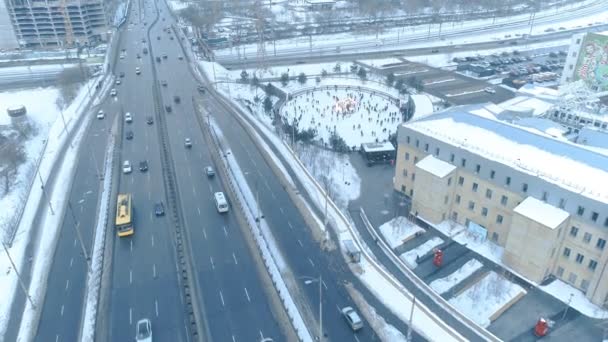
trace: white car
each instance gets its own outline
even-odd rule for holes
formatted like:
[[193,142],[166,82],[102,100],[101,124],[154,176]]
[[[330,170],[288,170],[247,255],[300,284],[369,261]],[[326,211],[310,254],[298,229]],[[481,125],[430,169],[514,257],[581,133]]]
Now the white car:
[[140,68],[138,67],[136,67],[135,72],[138,76],[141,72]]
[[492,88],[490,87],[487,87],[483,90],[487,93],[493,94],[497,92]]
[[345,319],[353,331],[355,331],[359,330],[364,327],[363,326],[363,322],[358,314],[353,308],[348,306],[349,307],[344,307],[341,311]]
[[116,89],[112,88],[114,89],[111,89],[110,95],[113,96],[117,96],[117,92]]
[[115,82],[116,85],[120,85],[121,84],[121,80],[119,79],[118,78]]
[[148,319],[142,319],[137,322],[136,329],[136,335],[135,340],[138,342],[152,342],[152,332],[151,321]]
[[132,168],[130,163],[129,160],[125,160],[123,163],[123,172],[124,174],[128,174],[132,172]]
[[125,115],[125,122],[127,123],[131,123],[133,121],[132,116],[130,112],[126,112]]
[[96,119],[100,119],[100,120],[105,118],[105,114],[103,110],[99,110],[96,117],[98,118]]

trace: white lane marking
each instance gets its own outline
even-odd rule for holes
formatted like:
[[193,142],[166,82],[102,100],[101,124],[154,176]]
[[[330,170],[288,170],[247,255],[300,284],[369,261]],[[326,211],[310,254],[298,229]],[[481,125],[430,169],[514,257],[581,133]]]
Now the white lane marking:
[[132,254],[133,250],[133,240],[130,240],[130,251]]
[[158,302],[159,301],[155,300],[155,307],[156,317],[160,316],[159,315]]
[[225,304],[222,292],[220,290],[219,292],[220,297],[222,304],[222,306],[225,306]]
[[69,279],[67,280],[66,281],[65,291],[68,291],[69,287]]
[[309,257],[308,260],[314,268],[315,265],[311,259]]
[[201,215],[201,213],[200,208],[197,207],[198,214]]
[[238,265],[237,259],[234,253],[233,252],[233,257],[234,263]]
[[205,241],[207,238],[207,236],[205,228],[203,228],[203,234]]
[[279,207],[280,210],[283,215],[284,213],[284,211],[282,207]]
[[353,334],[354,337],[357,342],[360,342],[357,336],[358,335]]
[[213,191],[211,183],[208,183],[208,185],[210,193],[213,193]]
[[216,268],[214,266],[213,258],[211,257],[210,257],[210,260],[212,268],[212,269]]
[[300,246],[303,247],[303,244],[302,243],[299,239],[297,240]]
[[225,234],[226,237],[228,234],[226,228],[226,226],[223,226],[223,230]]
[[188,173],[190,178],[192,178],[191,170],[189,169],[188,168]]
[[61,312],[60,313],[62,317],[64,313],[64,305],[62,305],[61,308]]
[[235,336],[233,334],[232,336],[232,341],[235,342],[236,342]]
[[80,211],[82,214],[84,207],[83,206],[80,206]]
[[291,228],[289,229],[293,229],[293,227],[290,221],[288,221],[288,226]]
[[251,302],[250,297],[246,288],[245,286],[244,290],[248,301]]
[[153,248],[155,243],[154,240],[154,235],[151,235],[151,245]]
[[273,192],[272,191],[267,181],[265,179],[264,183],[267,188],[269,192]]
[[196,195],[196,192],[195,187],[192,187],[193,194]]
[[70,261],[70,266],[69,267],[71,268],[73,264],[73,258],[71,258]]
[[262,340],[263,338],[264,340],[264,336],[261,330],[259,330],[259,332]]
[[323,280],[322,283],[323,287],[327,290],[328,288],[325,282]]
[[150,202],[151,198],[151,191],[148,191],[148,199]]
[[149,215],[150,221],[153,221],[153,215],[151,212]]
[[129,308],[129,324],[132,325],[132,308]]
[[76,238],[75,240],[74,238],[74,242],[73,246],[76,246],[77,242]]
[[157,277],[156,272],[156,267],[154,263],[153,266],[153,278],[156,278]]
[[131,177],[131,184],[134,184],[134,177]]
[[270,192],[272,197],[274,197],[272,198],[276,200],[276,197],[274,193],[275,192]]
[[58,342],[59,340],[59,335],[56,335],[56,337],[55,342]]
[[129,273],[129,283],[132,284],[132,270],[130,270]]

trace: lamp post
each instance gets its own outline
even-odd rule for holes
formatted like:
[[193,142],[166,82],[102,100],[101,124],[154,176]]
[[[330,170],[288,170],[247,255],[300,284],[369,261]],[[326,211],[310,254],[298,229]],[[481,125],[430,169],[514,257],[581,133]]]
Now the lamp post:
[[306,276],[300,277],[306,279],[304,283],[307,285],[318,282],[319,286],[319,341],[323,341],[323,326],[322,305],[322,289],[323,283],[321,274],[320,276],[319,274],[319,278],[315,278]]

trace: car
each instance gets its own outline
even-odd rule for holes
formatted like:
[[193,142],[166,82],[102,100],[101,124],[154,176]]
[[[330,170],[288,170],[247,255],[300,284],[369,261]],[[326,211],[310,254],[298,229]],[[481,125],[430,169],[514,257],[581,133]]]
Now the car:
[[433,53],[437,53],[440,51],[437,49],[432,49],[431,52]]
[[116,79],[115,83],[116,85],[120,85],[121,84],[121,80],[120,79]]
[[164,205],[162,201],[160,202],[155,203],[155,215],[158,216],[162,216],[165,214]]
[[135,68],[135,72],[137,75],[141,74],[141,69],[138,67]]
[[103,110],[99,110],[96,117],[98,118],[96,119],[100,119],[100,120],[105,118],[105,114]]
[[132,140],[133,138],[133,132],[131,131],[127,131],[126,134],[126,139],[128,140]]
[[168,59],[168,58],[167,54],[163,54],[162,57],[164,59]]
[[143,52],[144,54],[148,54],[148,49],[147,48],[143,48]]
[[157,36],[157,40],[161,40],[161,37],[159,36]]
[[166,111],[168,112],[172,112],[172,107],[170,105],[166,105],[165,108]]
[[487,93],[493,94],[497,92],[494,89],[490,87],[486,87],[485,89],[484,87],[484,91]]
[[125,56],[122,52],[119,57],[120,59],[124,59],[125,57]]
[[136,335],[135,340],[138,342],[152,342],[152,331],[151,322],[150,320],[146,318],[147,319],[142,319],[137,322],[136,329]]
[[132,123],[133,119],[131,114],[130,112],[126,112],[125,115],[125,122],[128,123]]
[[173,98],[174,102],[176,103],[180,103],[181,100],[179,96],[175,95]]
[[357,331],[361,329],[363,326],[363,322],[358,314],[352,307],[348,306],[341,309],[342,314],[349,325],[353,331]]
[[130,164],[129,160],[125,160],[123,163],[123,172],[124,174],[128,174],[132,172],[131,164]]
[[145,160],[144,160],[139,163],[139,170],[142,172],[144,172],[148,170],[148,162]]
[[161,80],[161,85],[165,87],[167,86],[167,81],[165,80]]
[[146,39],[144,38],[142,38],[142,43],[146,43]]
[[205,170],[207,177],[213,177],[215,174],[214,170],[211,166],[207,166],[206,168],[205,166]]
[[136,56],[137,59],[141,59],[141,57],[139,53],[137,53]]
[[156,58],[155,58],[158,63],[162,62],[161,61],[161,58],[157,56]]
[[199,85],[198,87],[197,85],[197,89],[200,93],[204,94],[206,91],[206,90],[205,86]]
[[192,143],[190,138],[185,138],[184,142],[184,146],[187,148],[191,148],[192,147]]
[[183,60],[183,56],[179,55],[178,56],[178,60]]
[[152,125],[154,123],[153,118],[152,116],[148,116],[146,122],[148,125]]
[[117,92],[116,89],[112,88],[114,89],[111,89],[110,95],[113,96],[117,96]]
[[123,78],[125,77],[125,73],[124,72],[120,72],[119,75],[122,79]]

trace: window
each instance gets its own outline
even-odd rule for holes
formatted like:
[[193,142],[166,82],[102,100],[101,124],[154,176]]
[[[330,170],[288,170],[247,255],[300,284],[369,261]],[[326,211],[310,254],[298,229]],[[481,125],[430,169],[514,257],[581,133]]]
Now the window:
[[480,172],[480,168],[481,168],[480,164],[477,164],[476,167],[476,173],[479,173]]
[[600,215],[596,212],[592,212],[591,219],[593,222],[597,222],[597,220],[599,216]]
[[599,238],[598,239],[596,245],[597,248],[601,250],[603,250],[604,249],[606,244],[606,240]]
[[458,180],[458,184],[461,186],[462,186],[464,182],[464,179],[461,175]]
[[589,281],[585,279],[584,278],[581,282],[581,291],[582,289],[583,293],[586,293],[588,289],[589,285]]
[[456,198],[455,199],[457,204],[460,204],[461,200],[461,196],[460,195],[456,195]]
[[448,202],[448,196],[445,196],[444,199],[444,204],[447,204]]
[[452,153],[450,156],[450,162],[452,162],[453,163],[455,159],[455,155]]
[[606,217],[604,224],[605,227],[608,227],[608,217]]
[[407,169],[403,169],[403,176],[406,177],[408,176],[408,170]]
[[505,206],[507,205],[508,201],[508,197],[503,195],[502,197],[501,195],[501,204]]
[[522,192],[526,193],[528,189],[528,185],[527,183],[523,183],[522,186]]
[[545,201],[546,202],[548,197],[548,193],[545,191],[543,191],[542,197],[542,201]]
[[493,242],[497,242],[499,237],[498,233],[494,232],[492,234],[492,238],[491,238]]
[[487,189],[486,192],[486,198],[491,199],[492,197],[492,191],[491,189]]
[[461,165],[462,167],[466,167],[466,160],[467,159],[463,158],[461,160]]
[[438,156],[440,152],[440,150],[441,149],[437,148],[435,150],[435,155]]
[[406,143],[409,144],[410,144],[410,136],[406,136]]
[[401,192],[405,193],[406,191],[406,187],[407,186],[403,185],[401,187]]
[[562,198],[560,198],[559,204],[559,208],[562,209],[564,209],[565,205],[565,200]]
[[501,215],[497,215],[496,219],[496,223],[501,224],[502,224],[503,220],[503,216]]
[[415,173],[412,173],[411,176],[412,181],[415,181]]
[[458,218],[458,213],[454,211],[452,214],[452,220],[456,222],[457,222]]
[[406,161],[410,159],[410,157],[409,153],[406,152],[405,155],[405,159]]
[[450,186],[452,182],[452,178],[450,177],[449,176],[447,183],[448,186]]
[[428,152],[429,148],[429,144],[427,142],[424,147],[425,152]]
[[580,44],[581,43],[581,39],[579,38],[576,40],[576,44]]
[[577,252],[576,261],[578,264],[582,264],[583,260],[584,260],[584,256],[582,254],[578,253]]
[[478,188],[478,184],[477,183],[473,183],[472,186],[472,190],[473,192],[477,192]]
[[418,147],[419,147],[419,141],[420,140],[416,139],[415,146]]
[[490,174],[490,178],[493,179],[495,178],[495,171],[493,170],[491,170]]
[[566,247],[565,247],[563,251],[563,256],[567,258],[569,257],[571,253],[571,249]]
[[572,283],[570,284],[574,284],[576,283],[577,275],[571,272],[568,278],[568,282]]
[[589,243],[590,242],[592,238],[592,234],[591,234],[587,232],[585,232],[583,237],[583,241],[586,243]]
[[562,267],[558,267],[556,273],[557,276],[561,278],[563,276],[564,270]]
[[578,216],[582,216],[584,214],[585,208],[581,206],[578,206],[577,213]]
[[595,271],[595,268],[596,270],[598,264],[597,261],[593,260],[594,259],[590,259],[588,266],[588,267],[591,271]]
[[413,160],[414,164],[417,164],[418,160],[418,157],[416,156],[415,155]]
[[505,183],[507,186],[510,185],[511,181],[511,177],[506,177]]
[[488,213],[488,209],[485,207],[483,207],[481,212],[482,216],[487,217]]
[[579,229],[578,227],[572,226],[570,230],[570,234],[572,237],[576,237],[578,233]]
[[472,211],[473,211],[475,207],[475,203],[473,201],[469,201],[468,205],[468,209]]
[[414,198],[413,197],[414,191],[412,190],[414,189],[410,189],[409,194],[410,192],[410,197]]

